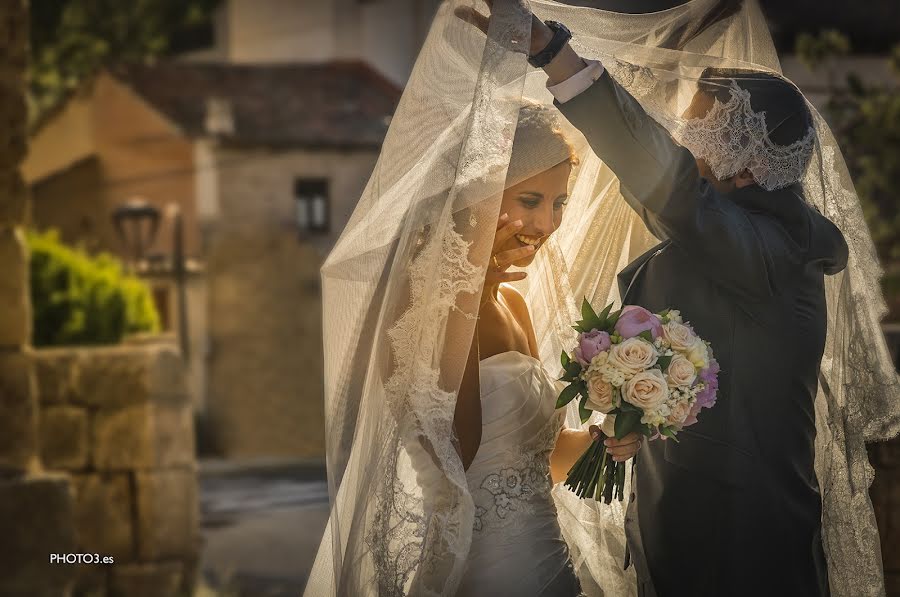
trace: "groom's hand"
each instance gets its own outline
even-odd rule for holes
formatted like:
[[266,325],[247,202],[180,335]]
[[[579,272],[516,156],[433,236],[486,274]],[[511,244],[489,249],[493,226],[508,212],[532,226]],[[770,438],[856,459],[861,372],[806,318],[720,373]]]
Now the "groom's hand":
[[[625,436],[619,440],[610,437],[604,440],[604,444],[613,460],[617,462],[623,462],[635,456],[642,447],[643,439],[643,435],[634,432]],[[598,426],[592,425],[589,429],[591,436],[596,441],[603,437]]]
[[[570,78],[588,65],[580,57],[567,42],[552,61],[543,68],[548,77],[547,85],[555,85]],[[531,35],[528,54],[532,57],[547,47],[553,37],[553,32],[547,24],[532,14]],[[491,18],[469,6],[456,8],[454,14],[462,20],[472,25],[487,34]],[[494,0],[485,0],[489,10],[493,10]]]
[[[544,49],[553,37],[553,33],[545,23],[532,14],[531,38],[530,43],[529,54],[533,55]],[[471,24],[480,29],[483,33],[487,34],[490,21],[489,17],[471,7],[466,6],[455,9],[454,14],[459,18],[466,22]],[[494,0],[484,0],[488,7],[489,11],[493,10]]]

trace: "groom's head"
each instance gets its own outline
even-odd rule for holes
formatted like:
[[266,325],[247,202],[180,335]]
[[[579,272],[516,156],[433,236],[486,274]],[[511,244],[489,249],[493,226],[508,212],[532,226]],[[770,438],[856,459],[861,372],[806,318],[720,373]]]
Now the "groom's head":
[[792,83],[774,74],[740,69],[706,68],[700,76],[696,93],[684,114],[686,129],[684,144],[694,153],[701,175],[721,192],[728,192],[754,184],[771,187],[770,181],[787,176],[786,172],[802,174],[809,162],[809,152],[804,150],[813,127],[812,115],[802,94]]

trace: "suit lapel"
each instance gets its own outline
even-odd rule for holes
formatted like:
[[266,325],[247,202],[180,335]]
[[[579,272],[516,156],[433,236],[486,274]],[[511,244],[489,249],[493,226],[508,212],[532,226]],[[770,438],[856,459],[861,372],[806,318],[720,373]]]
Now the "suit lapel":
[[671,240],[667,240],[662,242],[640,256],[624,268],[617,276],[622,306],[626,306],[629,294],[634,290],[635,283],[643,271],[648,262],[663,251],[671,244]]

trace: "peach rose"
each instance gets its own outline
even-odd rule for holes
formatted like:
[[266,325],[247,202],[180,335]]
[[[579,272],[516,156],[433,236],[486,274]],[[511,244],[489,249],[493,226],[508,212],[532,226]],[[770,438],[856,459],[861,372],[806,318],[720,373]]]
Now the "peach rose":
[[689,402],[684,400],[676,402],[671,408],[669,415],[666,420],[667,424],[679,427],[684,423],[691,411],[691,406]]
[[595,373],[587,380],[587,384],[589,396],[584,406],[591,410],[605,414],[616,408],[613,402],[613,389],[611,384],[603,380],[601,375]]
[[697,376],[696,369],[693,363],[687,358],[677,353],[672,359],[668,367],[666,375],[668,379],[668,383],[670,387],[674,387],[678,386],[689,387],[693,384]]
[[654,410],[669,398],[668,384],[666,378],[659,369],[650,369],[636,374],[623,385],[623,399],[640,408],[646,413]]
[[628,376],[633,375],[655,365],[658,360],[658,353],[652,344],[641,338],[631,338],[611,347],[608,363],[614,367],[620,370]]
[[663,336],[674,350],[681,351],[687,351],[700,340],[696,334],[687,326],[681,323],[675,321],[671,321],[663,326]]

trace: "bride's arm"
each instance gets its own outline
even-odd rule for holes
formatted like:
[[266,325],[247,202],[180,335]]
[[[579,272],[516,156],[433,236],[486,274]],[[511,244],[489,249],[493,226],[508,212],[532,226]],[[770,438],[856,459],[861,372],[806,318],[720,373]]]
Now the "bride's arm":
[[568,472],[588,447],[592,439],[588,430],[563,429],[558,436],[556,445],[550,457],[550,467],[552,480],[554,484],[564,481]]
[[[597,426],[591,425],[588,430],[563,429],[558,436],[555,448],[550,457],[551,478],[554,484],[564,481],[569,471],[586,450],[594,437],[599,436],[600,430]],[[635,456],[642,446],[643,436],[637,433],[632,433],[619,440],[608,437],[605,441],[610,456],[614,461],[623,462]]]

